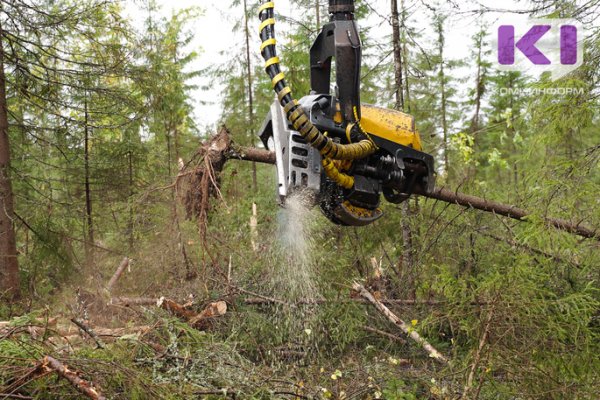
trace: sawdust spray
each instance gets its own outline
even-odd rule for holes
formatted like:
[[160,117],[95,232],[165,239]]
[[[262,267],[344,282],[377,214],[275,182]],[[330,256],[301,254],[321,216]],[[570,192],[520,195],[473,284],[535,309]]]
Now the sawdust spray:
[[316,217],[310,207],[311,203],[310,195],[303,192],[296,192],[286,199],[285,207],[281,208],[278,217],[278,244],[283,264],[278,267],[279,276],[281,280],[280,284],[286,289],[282,294],[291,302],[295,302],[303,300],[313,300],[319,297],[314,270],[314,262],[315,242],[313,236]]
[[303,192],[296,192],[286,199],[285,207],[281,208],[278,214],[278,228],[276,232],[276,237],[278,260],[272,271],[272,282],[278,297],[288,304],[279,308],[275,317],[278,328],[287,338],[287,350],[306,355],[295,361],[302,362],[308,362],[308,357],[316,348],[315,333],[316,321],[316,311],[314,307],[305,303],[321,298],[319,291],[315,269],[315,251],[318,244],[314,238],[317,218],[316,211],[311,207],[312,203],[311,195]]

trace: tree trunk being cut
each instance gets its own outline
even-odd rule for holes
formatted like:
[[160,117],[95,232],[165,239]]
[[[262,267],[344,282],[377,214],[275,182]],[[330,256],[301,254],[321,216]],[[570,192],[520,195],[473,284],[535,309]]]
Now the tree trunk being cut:
[[[461,206],[471,208],[504,216],[521,221],[524,221],[531,213],[515,206],[501,203],[474,196],[452,191],[444,188],[435,188],[432,192],[428,193],[422,192],[417,192],[418,195]],[[591,228],[584,225],[580,222],[573,222],[562,219],[552,218],[544,218],[547,224],[561,230],[586,238],[600,240],[600,230]],[[275,164],[275,156],[274,152],[262,149],[240,147],[229,152],[228,158],[249,161],[254,161],[267,164]]]

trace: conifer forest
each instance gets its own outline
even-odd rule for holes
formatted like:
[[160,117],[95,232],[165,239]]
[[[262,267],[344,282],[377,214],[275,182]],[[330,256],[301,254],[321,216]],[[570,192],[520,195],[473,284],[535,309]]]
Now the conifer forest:
[[0,399],[254,399],[519,400],[600,399],[600,0],[0,0]]

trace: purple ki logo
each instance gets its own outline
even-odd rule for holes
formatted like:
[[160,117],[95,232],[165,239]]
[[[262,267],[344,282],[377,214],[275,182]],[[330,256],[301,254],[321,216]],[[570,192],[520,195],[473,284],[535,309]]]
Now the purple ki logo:
[[530,20],[523,23],[500,24],[497,29],[497,45],[499,69],[504,70],[510,70],[539,72],[550,71],[554,81],[577,68],[583,63],[583,32],[580,25],[577,21],[562,19],[545,19],[543,20]]

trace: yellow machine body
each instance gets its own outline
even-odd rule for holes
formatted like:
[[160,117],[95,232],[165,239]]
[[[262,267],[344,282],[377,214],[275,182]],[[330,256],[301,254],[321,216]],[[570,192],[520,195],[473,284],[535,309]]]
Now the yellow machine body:
[[364,129],[371,135],[377,136],[395,143],[409,147],[422,152],[422,147],[420,137],[416,129],[414,116],[398,111],[365,104],[361,107],[362,118],[360,122]]
[[[367,104],[361,104],[361,118],[360,122],[363,128],[369,135],[376,136],[394,143],[400,144],[422,152],[422,146],[420,136],[415,126],[415,121],[414,117],[408,114],[398,111]],[[335,118],[336,122],[341,121],[341,114],[336,114]]]

